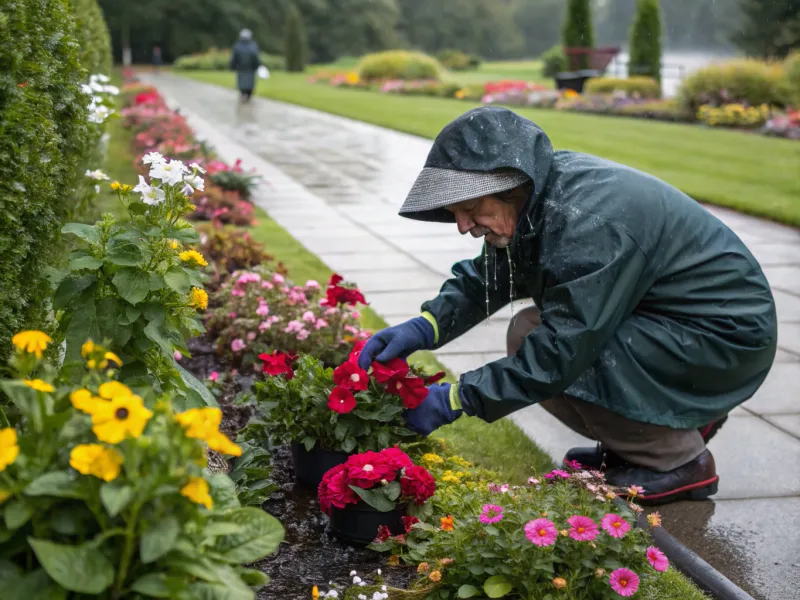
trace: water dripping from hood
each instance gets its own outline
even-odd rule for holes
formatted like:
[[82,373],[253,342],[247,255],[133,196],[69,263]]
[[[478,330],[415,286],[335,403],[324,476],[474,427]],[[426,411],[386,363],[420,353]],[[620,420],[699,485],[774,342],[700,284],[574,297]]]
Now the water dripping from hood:
[[507,246],[506,249],[509,267],[509,276],[510,288],[509,292],[510,304],[511,316],[513,320],[514,314],[514,290],[513,267],[513,263],[511,255],[510,247]]
[[489,285],[488,266],[488,243],[484,241],[483,249],[484,267],[485,300],[486,306],[486,327],[489,324],[490,308]]

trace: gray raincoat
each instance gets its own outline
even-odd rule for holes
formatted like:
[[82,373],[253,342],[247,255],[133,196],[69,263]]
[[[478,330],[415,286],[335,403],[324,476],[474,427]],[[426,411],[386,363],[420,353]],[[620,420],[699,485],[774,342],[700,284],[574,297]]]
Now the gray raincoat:
[[231,56],[230,68],[237,72],[237,86],[240,91],[253,91],[255,86],[255,77],[257,69],[261,66],[259,54],[259,48],[256,42],[252,40],[240,40],[234,45]]

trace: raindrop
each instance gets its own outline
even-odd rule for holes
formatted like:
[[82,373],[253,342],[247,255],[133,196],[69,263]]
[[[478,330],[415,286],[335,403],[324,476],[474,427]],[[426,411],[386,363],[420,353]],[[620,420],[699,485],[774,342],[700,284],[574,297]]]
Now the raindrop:
[[513,269],[513,264],[510,249],[507,245],[506,250],[509,266],[509,276],[510,288],[509,292],[511,316],[513,320],[514,314],[514,292]]
[[486,326],[488,327],[489,323],[490,309],[489,286],[488,267],[488,244],[484,241],[483,251],[484,265],[484,277],[485,291],[486,313]]

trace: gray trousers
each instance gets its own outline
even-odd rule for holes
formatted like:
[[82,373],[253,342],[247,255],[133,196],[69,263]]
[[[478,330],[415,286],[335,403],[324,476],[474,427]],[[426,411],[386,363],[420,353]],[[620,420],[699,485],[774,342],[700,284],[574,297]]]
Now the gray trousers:
[[[705,443],[697,429],[678,429],[632,420],[603,407],[566,395],[562,395],[541,402],[542,407],[561,422],[580,435],[600,442],[627,461],[662,472],[671,470],[692,460],[704,451]],[[535,307],[529,307],[520,311],[512,318],[507,335],[507,351],[509,356],[515,355],[520,348],[526,336],[541,323],[540,311]]]

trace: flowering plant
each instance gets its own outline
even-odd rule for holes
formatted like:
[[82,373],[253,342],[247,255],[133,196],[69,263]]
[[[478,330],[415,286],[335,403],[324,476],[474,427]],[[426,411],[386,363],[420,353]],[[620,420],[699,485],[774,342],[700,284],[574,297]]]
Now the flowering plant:
[[211,185],[195,199],[195,209],[187,217],[192,220],[203,221],[211,221],[215,224],[230,224],[244,226],[251,226],[254,222],[254,209],[253,205],[242,199],[238,192],[226,190],[216,185]]
[[[263,245],[255,240],[248,231],[240,229],[223,227],[218,224],[198,224],[196,228],[199,236],[199,250],[220,272],[226,275],[234,271],[245,269],[250,269],[261,264],[271,263],[275,258],[266,252]],[[280,263],[275,267],[280,274],[286,275],[286,268]]]
[[[0,537],[3,548],[4,598],[28,598],[33,585],[41,597],[56,598],[77,597],[117,598],[130,597],[230,597],[255,599],[253,587],[267,583],[263,573],[238,566],[258,560],[275,551],[284,535],[280,522],[259,508],[240,508],[231,480],[224,474],[210,475],[205,469],[205,446],[225,454],[238,455],[242,451],[219,431],[221,414],[218,408],[194,409],[175,415],[168,394],[156,396],[148,385],[129,387],[110,377],[117,375],[118,357],[107,348],[85,342],[86,361],[78,385],[69,385],[52,370],[40,365],[41,353],[51,341],[43,332],[22,332],[15,337],[17,379],[0,381],[0,386],[23,416],[18,428],[0,426],[0,505],[5,517]],[[29,377],[34,370],[41,378]]]
[[253,173],[248,173],[243,170],[241,166],[241,159],[238,159],[232,167],[219,161],[215,161],[213,166],[209,165],[209,174],[212,181],[223,189],[236,192],[244,199],[248,199],[251,195],[253,190],[258,183],[260,177]]
[[53,303],[66,344],[66,360],[79,359],[83,342],[88,338],[103,340],[126,362],[126,372],[141,372],[143,368],[153,374],[163,390],[174,389],[185,405],[216,404],[205,387],[175,362],[174,351],[188,355],[185,338],[205,331],[196,311],[206,309],[209,297],[203,289],[201,268],[207,265],[203,256],[190,246],[198,241],[196,231],[180,217],[191,209],[190,197],[195,189],[203,190],[202,169],[198,165],[187,166],[176,160],[169,161],[155,152],[143,157],[143,163],[150,166],[150,182],[140,175],[137,187],[111,183],[130,219],[120,224],[108,213],[94,225],[70,223],[61,230],[78,238],[86,243],[69,255],[69,272],[58,286]]
[[[381,512],[391,512],[399,506],[405,506],[408,514],[404,522],[411,523],[420,522],[416,515],[425,514],[424,505],[436,492],[436,484],[432,476],[424,467],[414,465],[409,456],[397,448],[391,447],[378,452],[367,452],[350,456],[346,462],[327,471],[318,487],[318,496],[321,510],[330,515],[334,508],[342,509],[351,504],[357,504],[362,500],[373,508]],[[382,526],[378,536],[389,536],[388,528]]]
[[274,272],[262,265],[250,271],[236,271],[212,298],[218,307],[207,322],[208,331],[217,336],[218,352],[236,363],[252,363],[259,354],[276,350],[315,356],[328,365],[338,364],[348,356],[354,342],[370,335],[360,329],[356,304],[365,302],[363,295],[355,287],[342,285],[341,278],[334,277],[326,290],[317,281],[308,281],[303,287],[295,285],[279,272]]

